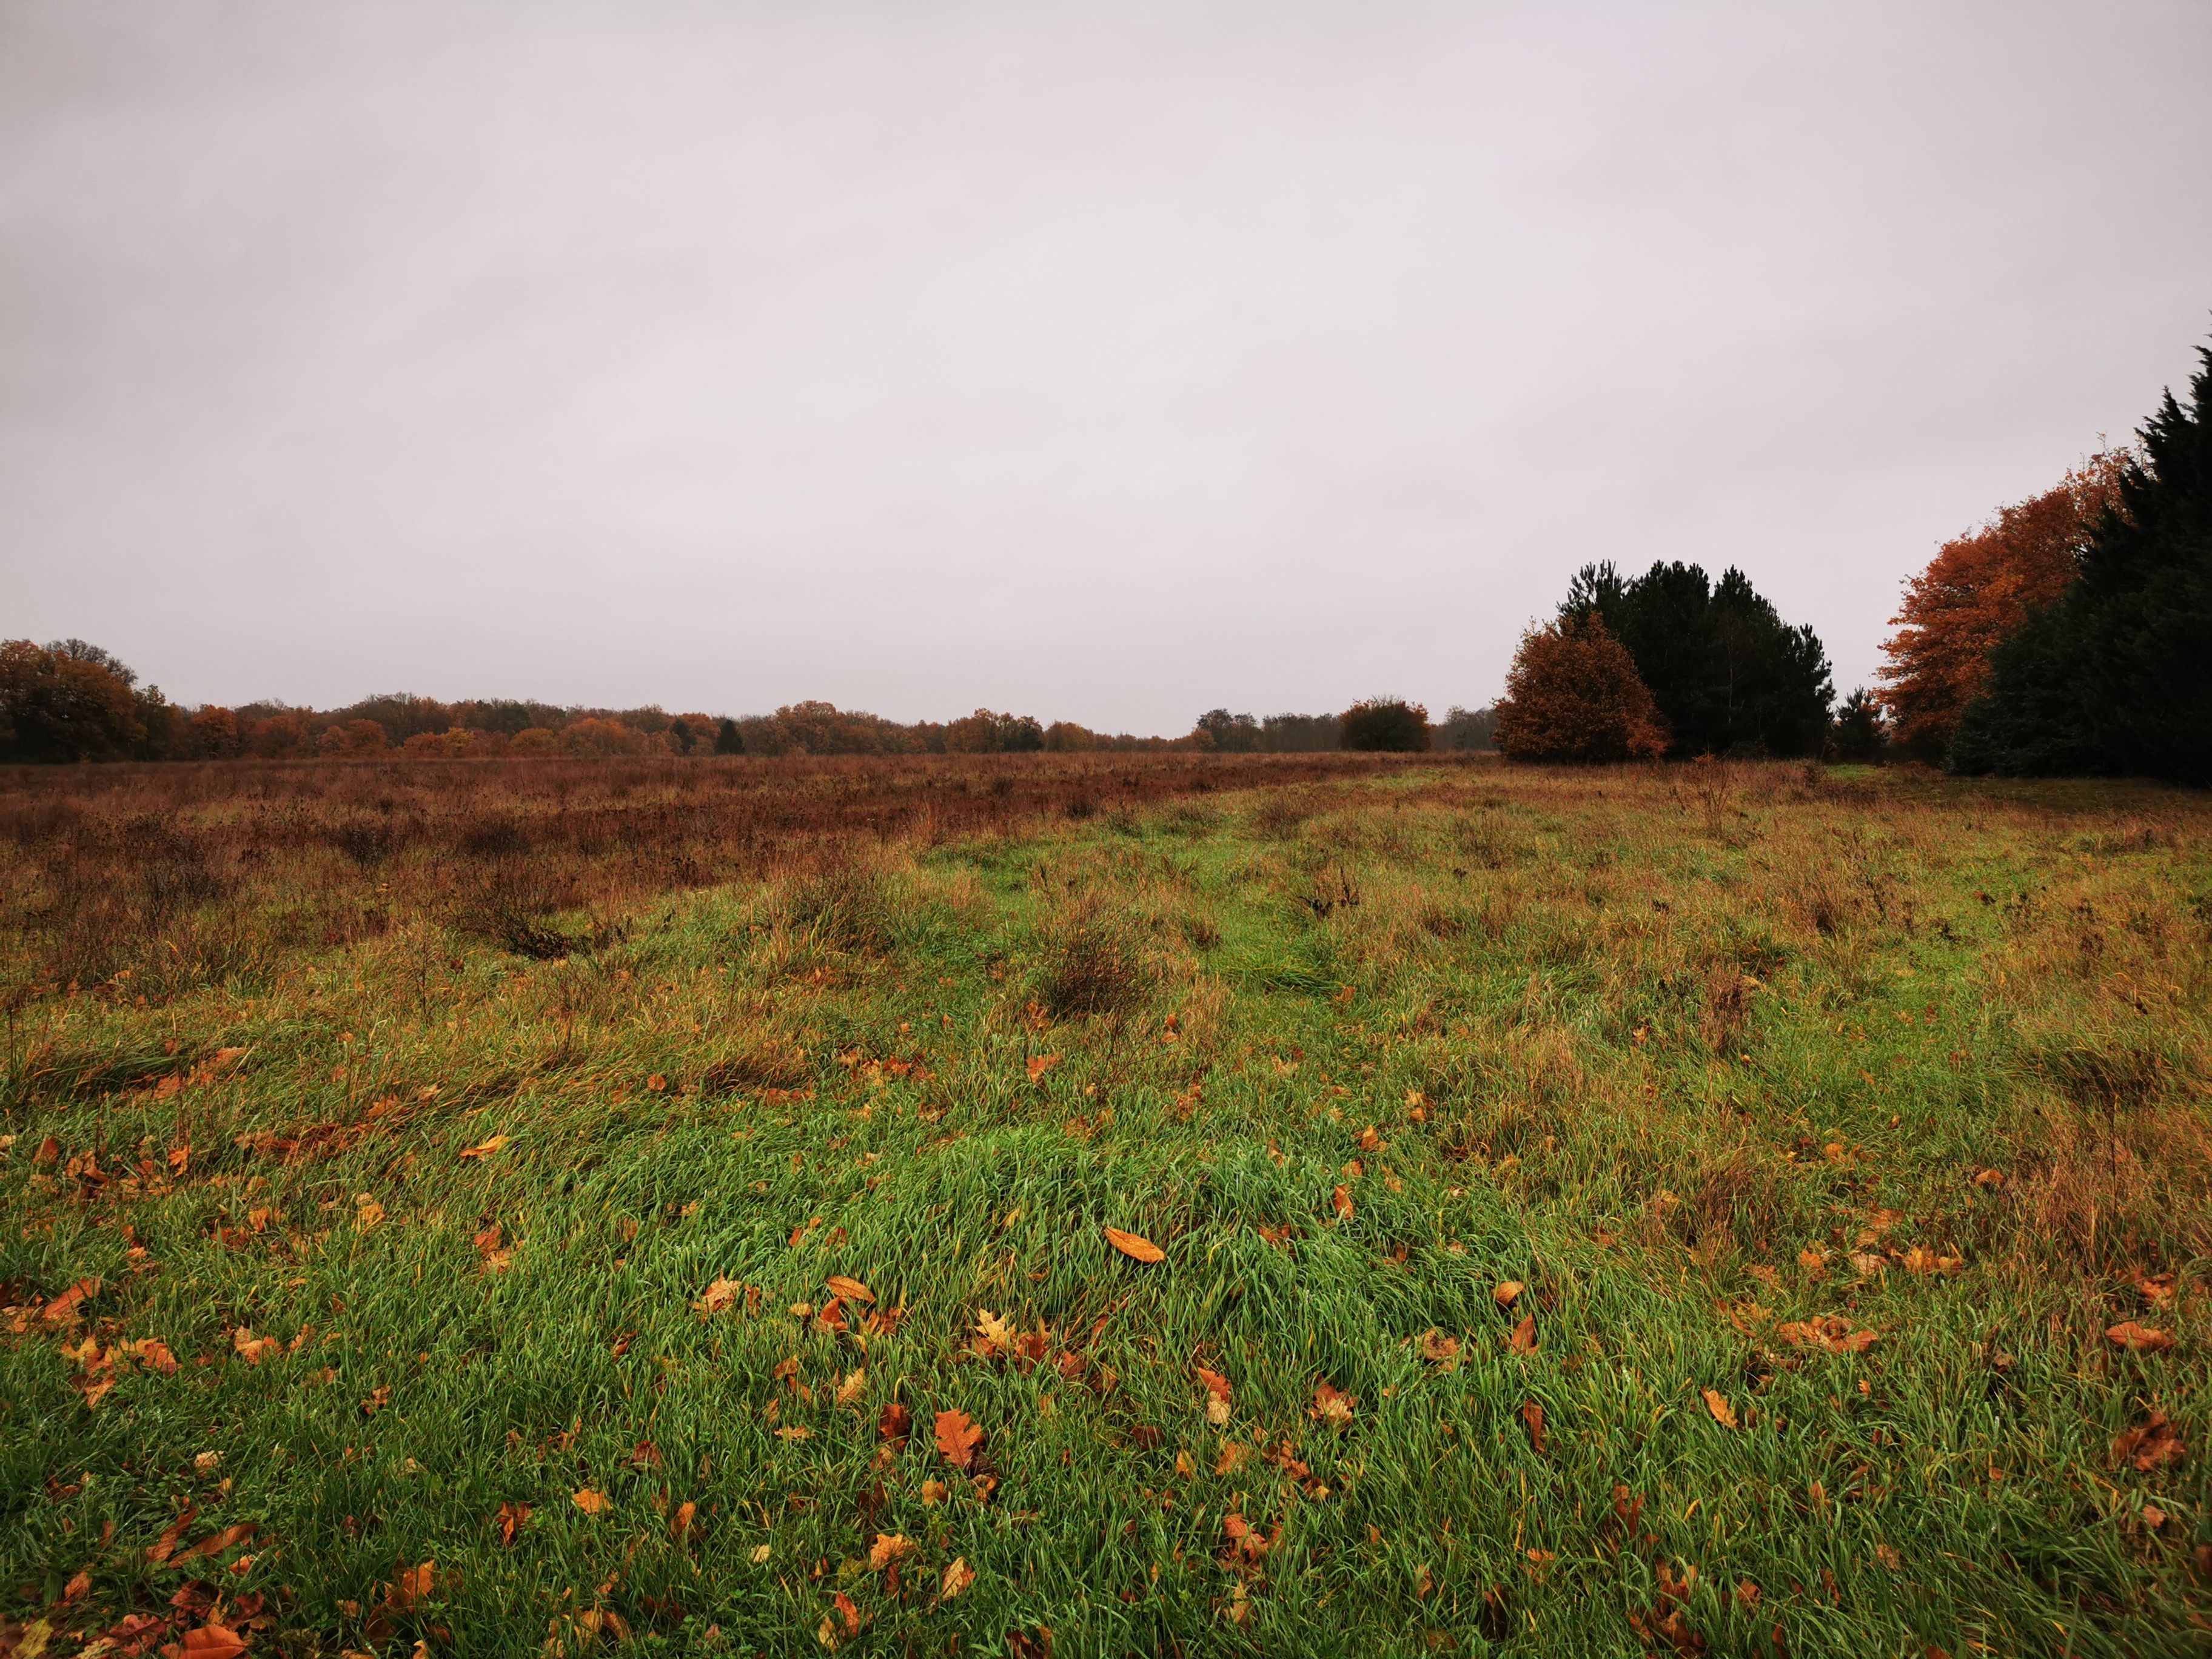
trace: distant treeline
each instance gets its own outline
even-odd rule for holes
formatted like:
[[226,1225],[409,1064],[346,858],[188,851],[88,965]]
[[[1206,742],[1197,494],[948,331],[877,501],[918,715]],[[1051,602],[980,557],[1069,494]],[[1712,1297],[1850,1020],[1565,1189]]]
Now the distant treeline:
[[[275,702],[186,708],[173,704],[106,650],[73,638],[40,647],[27,640],[0,643],[0,761],[46,763],[374,756],[392,752],[429,757],[799,755],[833,756],[1102,751],[1310,752],[1351,748],[1487,748],[1491,714],[1455,708],[1435,727],[1419,707],[1395,699],[1373,699],[1340,714],[1254,716],[1213,709],[1182,737],[1141,737],[982,709],[953,721],[906,724],[821,702],[795,702],[768,714],[734,717],[697,712],[672,714],[656,705],[624,709],[592,708],[510,699],[444,701],[404,694],[378,695],[343,708],[319,710]],[[1396,711],[1376,728],[1375,711]]]

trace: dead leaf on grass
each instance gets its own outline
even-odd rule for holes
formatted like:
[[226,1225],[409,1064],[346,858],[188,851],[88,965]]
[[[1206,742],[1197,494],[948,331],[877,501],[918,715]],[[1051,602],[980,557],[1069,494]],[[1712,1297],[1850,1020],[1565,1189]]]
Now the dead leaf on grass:
[[982,1430],[973,1423],[965,1413],[957,1410],[938,1412],[935,1420],[935,1440],[941,1455],[948,1464],[963,1470],[969,1469],[977,1446],[984,1437]]
[[1738,1427],[1737,1416],[1729,1401],[1716,1389],[1705,1389],[1702,1392],[1704,1401],[1711,1417],[1724,1428],[1733,1430]]
[[2173,1338],[2163,1330],[2145,1327],[2132,1320],[2113,1325],[2106,1330],[2106,1336],[2113,1345],[2129,1352],[2141,1353],[2163,1352],[2173,1346]]
[[1152,1241],[1141,1236],[1109,1226],[1103,1229],[1106,1239],[1113,1248],[1127,1256],[1143,1263],[1157,1263],[1164,1260],[1165,1251]]

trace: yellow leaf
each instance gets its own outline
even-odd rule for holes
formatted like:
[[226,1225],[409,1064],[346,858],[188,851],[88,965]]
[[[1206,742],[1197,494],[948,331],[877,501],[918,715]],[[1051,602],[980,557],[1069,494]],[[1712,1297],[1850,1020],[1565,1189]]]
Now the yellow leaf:
[[496,1134],[482,1144],[463,1150],[459,1155],[460,1159],[481,1158],[496,1153],[510,1142],[511,1138],[504,1134]]
[[958,1595],[974,1583],[976,1576],[962,1557],[958,1557],[945,1569],[940,1585],[940,1600],[950,1600]]
[[1703,1390],[1704,1401],[1712,1418],[1723,1427],[1733,1430],[1738,1427],[1738,1420],[1733,1407],[1724,1395],[1711,1388]]
[[1522,1281],[1508,1280],[1498,1285],[1493,1291],[1493,1301],[1500,1307],[1510,1307],[1520,1297],[1526,1286]]
[[572,1500],[577,1508],[588,1515],[599,1515],[611,1507],[611,1501],[604,1492],[586,1487],[572,1493]]

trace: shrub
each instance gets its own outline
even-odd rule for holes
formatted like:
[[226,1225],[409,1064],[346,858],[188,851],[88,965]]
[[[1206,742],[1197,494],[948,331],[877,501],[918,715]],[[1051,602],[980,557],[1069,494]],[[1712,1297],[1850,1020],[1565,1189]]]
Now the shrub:
[[1433,741],[1425,707],[1387,696],[1357,702],[1341,715],[1340,743],[1343,750],[1371,752],[1413,752],[1428,750]]
[[1838,711],[1831,727],[1829,750],[1834,759],[1845,762],[1868,762],[1880,759],[1890,743],[1890,733],[1880,705],[1864,688],[1855,690]]
[[1581,622],[1567,617],[1523,635],[1496,712],[1495,742],[1507,757],[1515,760],[1605,763],[1638,757],[1657,758],[1667,748],[1667,736],[1652,697],[1626,647],[1608,633],[1601,619],[1594,615]]

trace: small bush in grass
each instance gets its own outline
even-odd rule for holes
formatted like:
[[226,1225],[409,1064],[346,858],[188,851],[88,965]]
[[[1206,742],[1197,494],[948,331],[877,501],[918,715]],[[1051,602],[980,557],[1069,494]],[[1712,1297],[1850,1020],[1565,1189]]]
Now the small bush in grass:
[[1601,763],[1660,757],[1668,740],[1650,692],[1639,676],[1633,658],[1595,615],[1584,621],[1565,618],[1524,635],[1507,678],[1505,697],[1498,704],[1494,741],[1509,758],[1523,761]]
[[1419,752],[1431,747],[1431,732],[1425,707],[1395,697],[1371,698],[1355,704],[1341,716],[1340,744],[1344,750],[1372,752]]

